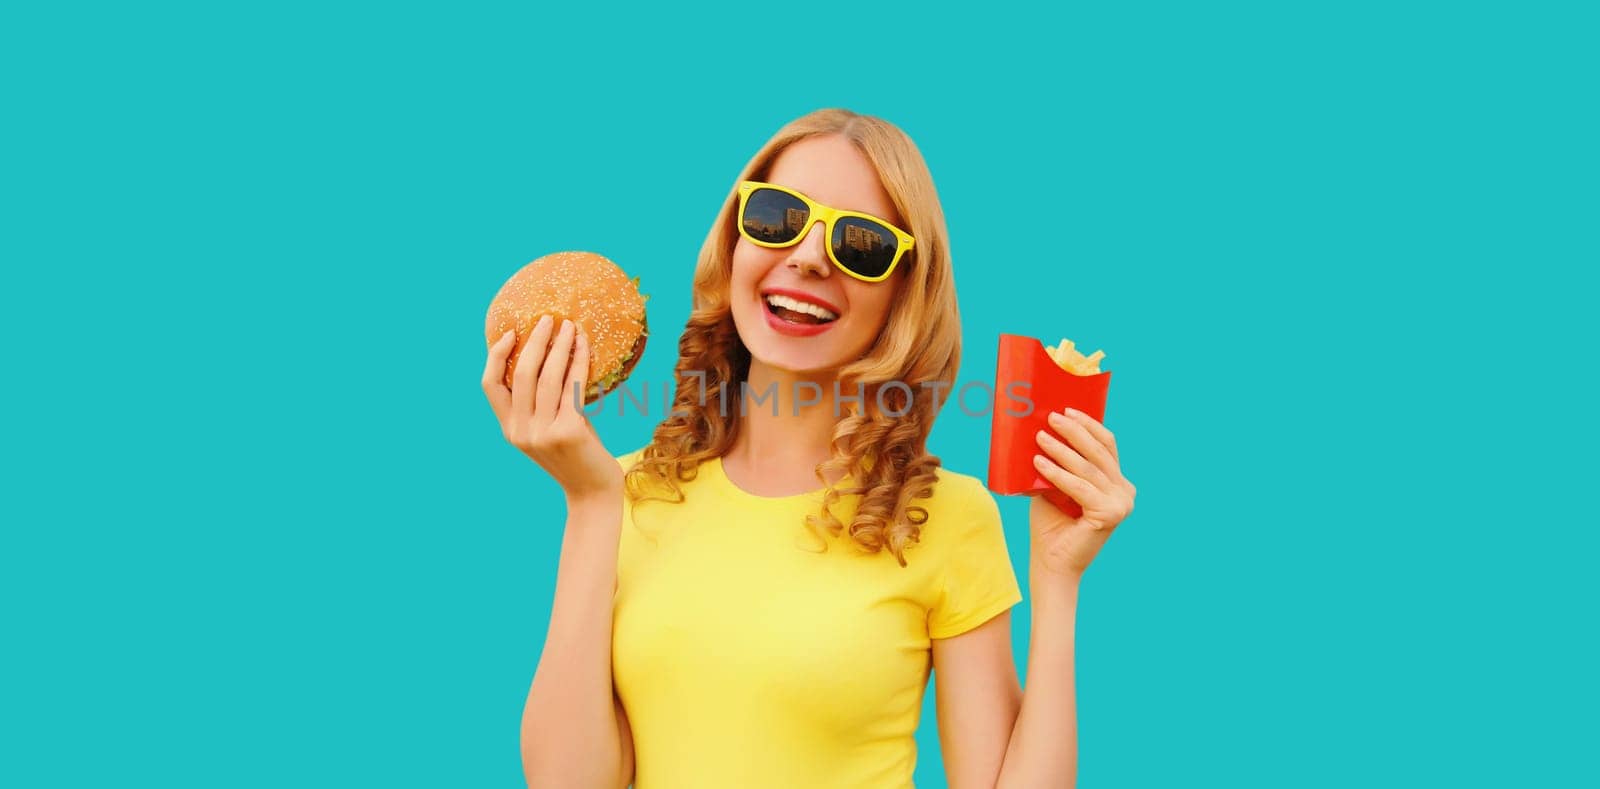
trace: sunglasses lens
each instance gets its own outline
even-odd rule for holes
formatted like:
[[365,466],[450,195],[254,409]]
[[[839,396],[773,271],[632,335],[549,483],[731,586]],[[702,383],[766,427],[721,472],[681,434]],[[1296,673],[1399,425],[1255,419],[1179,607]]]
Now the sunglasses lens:
[[783,243],[794,240],[805,226],[809,214],[806,204],[792,195],[772,189],[761,188],[754,191],[747,198],[741,220],[743,231],[753,239],[766,243]]
[[890,230],[879,223],[857,217],[842,217],[836,223],[831,241],[834,253],[840,263],[852,271],[864,277],[875,278],[883,276],[895,258],[898,245],[897,238]]

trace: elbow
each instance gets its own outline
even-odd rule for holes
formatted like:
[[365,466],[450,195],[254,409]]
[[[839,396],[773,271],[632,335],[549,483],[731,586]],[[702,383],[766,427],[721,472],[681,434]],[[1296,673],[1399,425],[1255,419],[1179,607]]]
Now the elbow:
[[523,759],[523,773],[528,789],[616,789],[615,776],[602,773],[591,766],[586,769],[570,760],[554,759],[547,755],[531,754],[524,750]]
[[996,789],[1043,789],[1047,787],[1051,789],[1076,789],[1076,775],[1072,772],[1065,773],[1054,775],[1042,780],[1021,778],[1015,775],[1002,773],[990,786]]
[[581,747],[572,747],[572,743],[563,743],[559,737],[544,735],[536,728],[524,726],[521,735],[520,751],[524,778],[529,789],[626,789],[628,785],[620,776],[620,768],[615,759],[595,758],[597,754],[585,753]]

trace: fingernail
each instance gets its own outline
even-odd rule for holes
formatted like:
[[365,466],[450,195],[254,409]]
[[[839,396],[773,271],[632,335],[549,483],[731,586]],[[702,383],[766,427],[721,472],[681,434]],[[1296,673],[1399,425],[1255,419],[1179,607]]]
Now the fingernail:
[[1069,407],[1064,409],[1063,413],[1069,417],[1073,417],[1082,416],[1081,412]]
[[1042,455],[1035,454],[1033,458],[1034,465],[1039,466],[1044,466],[1046,461]]
[[548,325],[552,321],[552,317],[547,314],[540,317],[537,326],[542,327]]

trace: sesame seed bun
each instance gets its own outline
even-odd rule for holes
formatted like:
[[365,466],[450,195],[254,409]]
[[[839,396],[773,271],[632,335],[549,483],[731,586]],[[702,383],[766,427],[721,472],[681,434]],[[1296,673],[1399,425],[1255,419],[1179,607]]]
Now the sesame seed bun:
[[516,345],[509,358],[504,381],[509,389],[522,350],[541,315],[552,315],[556,331],[563,319],[573,320],[590,339],[590,367],[586,384],[586,403],[604,395],[624,380],[642,355],[648,332],[645,315],[645,297],[639,293],[637,284],[609,259],[591,252],[571,251],[548,254],[527,264],[504,283],[489,307],[486,323],[486,341],[491,345],[509,330],[516,330]]

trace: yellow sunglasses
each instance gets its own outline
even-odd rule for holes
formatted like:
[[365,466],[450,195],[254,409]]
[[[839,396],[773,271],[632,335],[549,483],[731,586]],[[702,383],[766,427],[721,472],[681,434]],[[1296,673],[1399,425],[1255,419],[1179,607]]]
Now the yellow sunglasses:
[[915,241],[910,234],[882,219],[869,214],[833,208],[817,202],[797,191],[778,185],[755,181],[741,181],[738,188],[739,198],[738,224],[741,235],[752,243],[766,248],[784,248],[798,243],[814,221],[823,221],[829,257],[836,267],[855,278],[869,282],[879,282],[889,277]]

